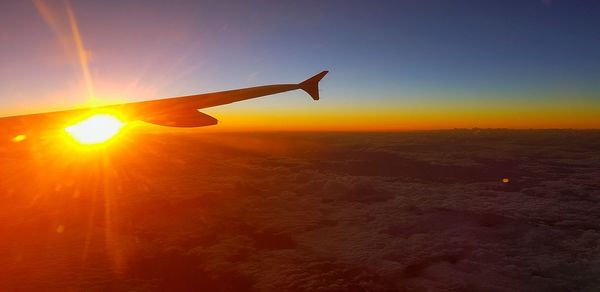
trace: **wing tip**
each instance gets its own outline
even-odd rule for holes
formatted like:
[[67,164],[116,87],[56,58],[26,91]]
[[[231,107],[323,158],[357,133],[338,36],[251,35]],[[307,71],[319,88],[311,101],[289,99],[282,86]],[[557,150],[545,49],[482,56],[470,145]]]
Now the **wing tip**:
[[319,88],[318,86],[319,82],[329,73],[328,69],[323,71],[311,77],[304,81],[299,84],[300,88],[309,94],[312,98],[315,101],[320,99],[319,92]]

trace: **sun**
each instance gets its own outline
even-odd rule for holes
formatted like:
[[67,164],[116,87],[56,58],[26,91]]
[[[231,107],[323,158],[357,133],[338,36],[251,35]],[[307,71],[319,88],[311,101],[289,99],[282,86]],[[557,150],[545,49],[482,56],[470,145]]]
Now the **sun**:
[[124,125],[124,123],[115,116],[108,114],[96,114],[76,124],[66,127],[65,130],[71,137],[81,144],[86,145],[93,145],[106,142],[118,134]]

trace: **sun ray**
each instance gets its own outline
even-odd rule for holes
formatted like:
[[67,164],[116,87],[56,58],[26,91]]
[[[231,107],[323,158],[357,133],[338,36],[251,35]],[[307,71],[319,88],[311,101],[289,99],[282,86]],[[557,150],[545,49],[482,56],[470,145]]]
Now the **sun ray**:
[[94,105],[96,103],[95,98],[93,82],[89,67],[89,54],[85,47],[82,39],[77,21],[74,13],[69,2],[67,2],[66,9],[71,30],[73,40],[77,51],[78,57],[82,72],[87,91],[87,100],[90,104]]
[[86,92],[86,102],[90,105],[94,106],[99,102],[96,98],[93,79],[90,68],[90,51],[86,49],[75,13],[69,1],[64,1],[64,13],[57,9],[52,9],[45,0],[35,0],[34,3],[39,13],[55,34],[58,40],[63,46],[70,57],[73,50],[77,58]]

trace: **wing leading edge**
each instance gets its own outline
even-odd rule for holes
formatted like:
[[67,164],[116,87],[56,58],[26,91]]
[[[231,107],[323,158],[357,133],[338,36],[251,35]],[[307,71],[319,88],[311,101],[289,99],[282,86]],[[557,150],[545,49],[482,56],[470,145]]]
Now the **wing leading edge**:
[[241,89],[171,98],[115,105],[36,114],[5,117],[0,118],[0,128],[9,135],[16,135],[31,131],[56,127],[63,127],[96,113],[116,113],[126,121],[134,121],[138,120],[163,126],[178,127],[197,127],[213,125],[219,122],[215,118],[197,111],[199,109],[207,108],[274,94],[300,89],[306,92],[315,100],[319,99],[318,83],[329,71],[322,72],[298,84],[282,84],[261,86]]

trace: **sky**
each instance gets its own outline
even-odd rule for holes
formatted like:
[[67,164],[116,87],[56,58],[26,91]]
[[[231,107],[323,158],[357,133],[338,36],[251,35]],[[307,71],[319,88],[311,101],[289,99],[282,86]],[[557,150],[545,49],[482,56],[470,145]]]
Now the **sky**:
[[321,83],[321,100],[315,103],[304,92],[293,92],[202,110],[219,119],[219,130],[326,130],[373,131],[470,128],[600,128],[600,2],[569,0],[519,0],[459,1],[437,0],[349,1],[54,1],[48,0],[22,1],[0,1],[0,116],[79,107],[92,98],[107,103],[138,101],[269,84],[299,82],[323,70],[331,72]]

